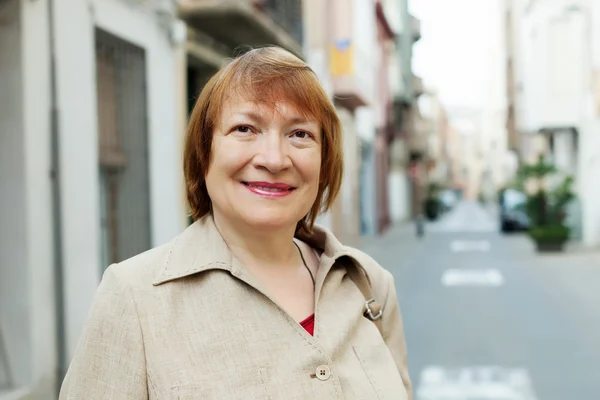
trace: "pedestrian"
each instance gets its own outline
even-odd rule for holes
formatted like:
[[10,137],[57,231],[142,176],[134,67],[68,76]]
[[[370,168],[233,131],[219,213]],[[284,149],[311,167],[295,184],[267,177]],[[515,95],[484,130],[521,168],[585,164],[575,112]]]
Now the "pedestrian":
[[181,399],[286,399],[412,399],[412,392],[407,367],[404,333],[393,277],[366,254],[341,244],[328,230],[314,224],[317,214],[331,207],[339,191],[343,170],[341,125],[334,106],[311,69],[300,59],[277,46],[251,50],[228,63],[208,81],[192,111],[184,147],[184,172],[188,201],[194,221],[186,230],[170,242],[108,268],[97,291],[93,306],[61,389],[60,399],[94,400]]

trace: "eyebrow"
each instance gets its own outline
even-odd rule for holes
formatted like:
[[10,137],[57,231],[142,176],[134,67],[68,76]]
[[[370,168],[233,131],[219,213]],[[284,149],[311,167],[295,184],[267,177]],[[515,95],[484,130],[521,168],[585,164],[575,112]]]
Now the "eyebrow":
[[[242,112],[237,112],[233,115],[237,116],[241,116],[246,117],[255,121],[259,123],[263,123],[264,122],[264,118],[259,114],[255,112],[251,111],[246,111],[248,112],[240,111]],[[295,117],[290,120],[290,124],[300,124],[317,123],[317,121],[315,120],[309,120],[303,117]]]
[[246,112],[237,112],[233,115],[238,116],[240,116],[248,118],[258,122],[263,122],[264,119],[263,118],[260,114],[250,111]]

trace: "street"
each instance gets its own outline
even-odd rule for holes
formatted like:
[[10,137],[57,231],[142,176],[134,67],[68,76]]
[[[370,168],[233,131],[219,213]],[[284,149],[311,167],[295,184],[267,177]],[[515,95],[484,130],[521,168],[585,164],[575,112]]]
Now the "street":
[[416,239],[414,227],[407,224],[393,228],[383,238],[365,247],[366,251],[394,274],[405,326],[410,370],[415,392],[415,400],[597,400],[600,396],[600,307],[600,289],[600,255],[592,252],[567,252],[563,254],[538,255],[525,235],[502,236],[497,229],[497,218],[493,212],[475,203],[464,202],[440,221],[427,226],[423,239]]

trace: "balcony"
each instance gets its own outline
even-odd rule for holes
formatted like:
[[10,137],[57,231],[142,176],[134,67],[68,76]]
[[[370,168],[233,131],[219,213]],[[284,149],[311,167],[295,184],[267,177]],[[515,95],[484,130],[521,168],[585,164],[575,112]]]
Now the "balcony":
[[302,8],[301,0],[179,0],[179,16],[194,29],[213,37],[216,41],[224,44],[233,49],[242,45],[257,46],[272,44],[280,46],[298,55],[302,53]]
[[429,138],[433,127],[431,121],[426,119],[421,118],[417,118],[415,122],[415,126],[414,133],[408,137],[408,145],[411,153],[418,153],[424,155],[428,153],[429,147]]
[[428,143],[427,136],[421,133],[417,132],[409,138],[408,142],[408,146],[411,153],[419,154],[423,156],[423,155],[427,154],[428,147]]
[[337,43],[332,46],[330,56],[330,65],[333,84],[333,91],[336,102],[342,106],[351,110],[370,104],[374,86],[375,67],[370,60],[349,42],[347,43]]
[[196,67],[211,68],[215,70],[221,67],[226,58],[231,56],[231,49],[225,45],[218,42],[208,35],[202,32],[188,26],[187,31],[187,39],[186,48],[188,55],[188,62]]
[[410,18],[410,24],[412,37],[414,42],[415,42],[421,39],[421,20],[411,15]]
[[404,96],[396,96],[391,105],[392,116],[391,121],[395,138],[405,139],[414,131],[413,115],[411,107],[412,103]]
[[390,169],[395,170],[403,170],[408,162],[408,147],[406,141],[400,139],[392,141],[390,148]]

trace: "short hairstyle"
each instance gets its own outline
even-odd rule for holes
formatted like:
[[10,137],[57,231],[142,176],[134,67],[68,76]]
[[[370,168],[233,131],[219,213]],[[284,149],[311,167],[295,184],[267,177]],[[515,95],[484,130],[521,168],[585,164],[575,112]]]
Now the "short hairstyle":
[[193,220],[197,220],[212,212],[212,204],[207,189],[205,179],[210,165],[213,134],[221,115],[224,103],[234,90],[239,90],[252,101],[262,104],[274,105],[279,101],[284,100],[294,104],[297,109],[307,117],[313,118],[321,124],[321,166],[318,192],[314,203],[308,214],[297,223],[296,233],[309,234],[318,215],[331,208],[340,189],[343,173],[342,134],[341,124],[332,101],[324,90],[317,76],[305,62],[284,49],[275,46],[253,49],[231,60],[218,71],[205,85],[193,108],[187,130],[184,148],[184,172],[187,199]]

